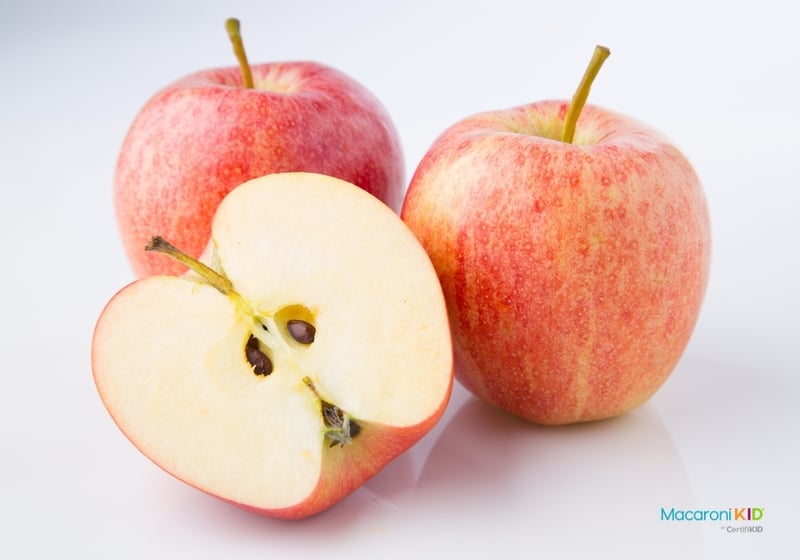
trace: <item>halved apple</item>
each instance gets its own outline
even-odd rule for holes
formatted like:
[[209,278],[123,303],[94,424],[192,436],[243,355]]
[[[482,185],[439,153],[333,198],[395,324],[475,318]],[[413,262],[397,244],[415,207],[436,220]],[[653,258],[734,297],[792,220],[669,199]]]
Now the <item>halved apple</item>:
[[312,173],[283,173],[251,180],[230,192],[215,213],[209,247],[199,262],[157,237],[147,246],[186,263],[191,270],[182,277],[154,276],[135,281],[116,294],[101,313],[92,340],[93,375],[100,397],[119,428],[142,453],[175,477],[203,491],[239,505],[275,517],[300,518],[322,511],[347,496],[431,429],[444,411],[453,385],[451,337],[440,283],[425,251],[399,217],[373,196],[343,180]]

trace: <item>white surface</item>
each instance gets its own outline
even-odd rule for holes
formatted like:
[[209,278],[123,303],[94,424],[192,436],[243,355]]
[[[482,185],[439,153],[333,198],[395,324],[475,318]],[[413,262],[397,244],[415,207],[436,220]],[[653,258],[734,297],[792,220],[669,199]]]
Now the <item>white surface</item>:
[[[77,4],[35,1],[0,6],[0,236],[3,242],[0,430],[2,488],[0,558],[45,558],[70,556],[232,558],[478,558],[588,557],[783,558],[797,557],[798,453],[798,239],[798,70],[800,58],[794,9],[786,2],[616,2],[576,4],[557,2],[397,2],[389,8],[378,2],[172,2],[140,1],[117,5],[86,0]],[[113,426],[92,385],[89,358],[91,330],[104,303],[132,277],[117,237],[111,203],[111,179],[117,151],[134,114],[157,89],[192,70],[234,63],[221,24],[228,15],[240,17],[252,61],[311,58],[339,67],[372,89],[390,110],[404,140],[409,174],[437,133],[457,119],[475,112],[571,94],[596,43],[608,44],[613,53],[598,79],[589,101],[629,113],[663,130],[691,158],[706,187],[714,230],[712,277],[703,313],[690,347],[670,380],[650,402],[622,419],[555,430],[528,425],[485,407],[457,388],[445,418],[428,437],[340,505],[306,522],[281,522],[254,516],[181,485],[142,457]],[[744,506],[764,507],[761,534],[728,534],[718,522],[660,522],[660,508],[713,509]]]

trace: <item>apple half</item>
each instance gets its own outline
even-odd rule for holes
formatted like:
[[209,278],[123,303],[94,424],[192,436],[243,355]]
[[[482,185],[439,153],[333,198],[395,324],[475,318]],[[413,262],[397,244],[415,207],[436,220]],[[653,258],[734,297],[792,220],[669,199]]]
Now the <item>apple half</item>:
[[440,418],[449,399],[454,378],[448,317],[440,284],[426,252],[400,218],[374,196],[343,180],[314,173],[280,173],[249,180],[226,195],[214,216],[210,244],[198,262],[156,237],[147,248],[172,256],[191,268],[184,276],[151,276],[131,283],[112,298],[97,321],[92,343],[93,375],[101,400],[122,432],[146,456],[169,473],[192,486],[233,503],[274,517],[299,518],[318,513],[344,498],[430,430]]

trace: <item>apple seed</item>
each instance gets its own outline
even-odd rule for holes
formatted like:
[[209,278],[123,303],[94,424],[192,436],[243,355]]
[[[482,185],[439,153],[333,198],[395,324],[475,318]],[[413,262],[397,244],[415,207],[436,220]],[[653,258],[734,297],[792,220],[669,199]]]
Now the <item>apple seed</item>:
[[314,342],[316,329],[313,325],[303,320],[297,319],[292,319],[287,322],[287,328],[289,333],[296,342],[303,344],[310,344]]
[[245,355],[248,361],[253,367],[253,371],[256,375],[266,376],[271,374],[273,370],[273,364],[267,355],[259,348],[258,339],[251,334],[245,347]]

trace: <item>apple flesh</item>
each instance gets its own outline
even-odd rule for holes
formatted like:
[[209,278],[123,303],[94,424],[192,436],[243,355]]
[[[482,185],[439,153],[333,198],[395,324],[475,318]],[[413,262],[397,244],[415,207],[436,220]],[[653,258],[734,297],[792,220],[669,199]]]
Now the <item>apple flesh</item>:
[[631,118],[594,106],[586,106],[581,114],[573,144],[560,141],[569,104],[565,101],[544,101],[520,107],[474,115],[450,127],[436,141],[415,170],[401,215],[430,255],[443,286],[453,331],[457,379],[480,398],[526,419],[543,424],[562,424],[620,416],[648,399],[665,382],[686,347],[699,314],[709,274],[710,230],[706,201],[696,173],[681,152],[656,131]]
[[182,276],[155,275],[135,281],[113,296],[97,322],[92,343],[93,376],[101,399],[119,428],[144,455],[180,480],[217,497],[270,516],[296,519],[318,513],[344,498],[430,430],[439,419],[449,399],[453,378],[451,337],[441,287],[425,251],[397,215],[375,197],[343,180],[311,173],[284,173],[251,180],[233,190],[220,204],[213,221],[211,242],[199,263],[157,237],[148,246],[156,258],[167,259],[166,252],[191,268]]
[[137,277],[161,273],[178,274],[186,270],[181,264],[140,250],[156,231],[193,257],[198,257],[209,240],[211,219],[222,198],[235,187],[249,179],[276,172],[305,171],[335,176],[359,186],[399,212],[405,190],[404,163],[398,134],[386,110],[367,89],[342,72],[315,62],[286,62],[251,66],[255,88],[244,88],[240,67],[208,70],[192,74],[168,86],[151,98],[134,120],[121,148],[114,177],[114,199],[117,221],[126,253]]

